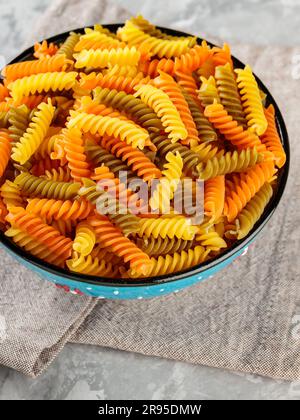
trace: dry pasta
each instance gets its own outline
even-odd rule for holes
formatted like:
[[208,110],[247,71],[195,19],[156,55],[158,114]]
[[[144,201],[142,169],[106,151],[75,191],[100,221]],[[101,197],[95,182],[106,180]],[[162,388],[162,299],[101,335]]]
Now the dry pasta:
[[229,46],[211,47],[205,40],[198,44],[195,36],[170,36],[139,15],[130,19],[114,33],[98,24],[82,33],[71,32],[60,44],[45,41],[35,44],[31,59],[6,66],[2,72],[3,81],[0,86],[0,228],[11,242],[32,256],[73,273],[101,278],[143,278],[171,274],[186,270],[218,256],[238,240],[245,238],[259,221],[271,198],[286,157],[276,122],[276,111],[266,94],[260,89],[250,67],[234,68]]

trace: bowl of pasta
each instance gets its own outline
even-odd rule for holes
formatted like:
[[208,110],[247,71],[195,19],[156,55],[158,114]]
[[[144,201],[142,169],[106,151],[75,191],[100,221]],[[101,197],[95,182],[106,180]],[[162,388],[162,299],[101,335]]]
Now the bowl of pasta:
[[154,26],[140,15],[120,24],[96,25],[92,28],[82,28],[44,40],[25,51],[3,69],[0,85],[0,233],[2,246],[20,262],[47,280],[73,293],[111,299],[138,299],[155,297],[178,291],[209,278],[244,253],[272,216],[282,196],[287,181],[289,165],[289,140],[282,115],[271,94],[250,68],[231,55],[229,46],[218,47],[206,41],[182,32]]

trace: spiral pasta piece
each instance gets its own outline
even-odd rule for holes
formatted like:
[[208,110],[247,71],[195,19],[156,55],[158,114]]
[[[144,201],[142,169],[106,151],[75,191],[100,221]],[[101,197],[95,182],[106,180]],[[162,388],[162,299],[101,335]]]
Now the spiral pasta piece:
[[95,245],[96,241],[96,236],[94,232],[88,224],[84,222],[83,222],[76,226],[76,233],[72,247],[74,251],[83,256],[84,257],[90,255]]
[[4,203],[8,210],[11,207],[22,207],[24,203],[23,204],[23,199],[21,194],[21,190],[16,183],[9,180],[6,180],[2,185],[0,188],[0,195]]
[[217,66],[215,70],[215,75],[216,83],[221,102],[228,113],[230,115],[241,125],[246,128],[247,124],[244,112],[241,99],[238,88],[234,73],[229,63],[228,63],[223,66]]
[[239,214],[233,223],[233,225],[229,225],[229,228],[226,228],[226,232],[225,235],[230,238],[235,238],[240,240],[247,236],[262,215],[273,194],[273,189],[269,183],[265,183],[263,186],[248,203],[244,208]]
[[236,122],[227,112],[224,108],[222,104],[214,103],[205,108],[204,114],[209,120],[225,137],[228,140],[239,149],[245,149],[250,147],[252,148],[256,147],[258,152],[265,152],[266,148],[264,144],[263,145],[258,136],[253,133],[243,129],[243,127]]
[[159,75],[160,70],[165,72],[171,75],[174,75],[175,71],[175,63],[173,59],[169,59],[164,58],[160,59],[154,59],[146,61],[142,61],[140,62],[138,67],[144,74],[146,76],[153,78]]
[[22,165],[28,161],[31,156],[35,153],[41,144],[45,137],[52,121],[55,109],[49,100],[48,104],[42,103],[38,106],[38,110],[34,114],[28,128],[17,144],[13,147],[12,152],[12,159],[21,164]]
[[199,101],[197,92],[198,88],[198,86],[192,72],[189,72],[177,70],[175,74],[176,81],[179,86],[180,87],[185,98],[187,101],[186,94],[190,97],[199,105],[200,101]]
[[25,105],[31,110],[33,110],[38,107],[39,104],[43,102],[47,103],[49,97],[50,96],[41,94],[42,95],[31,95],[22,97],[22,99],[16,104],[14,101],[13,106],[23,105]]
[[218,66],[224,65],[228,62],[232,68],[233,66],[232,60],[231,58],[231,54],[229,46],[225,43],[222,48],[218,47],[213,47],[210,51],[210,56],[208,57],[200,68],[198,68],[197,73],[200,78],[202,77],[209,78],[210,76],[214,76],[215,72],[215,68]]
[[74,54],[75,61],[75,67],[78,68],[90,67],[95,68],[103,68],[109,65],[113,65],[117,64],[122,65],[129,65],[136,66],[140,59],[141,55],[139,51],[138,52],[134,46],[130,48],[126,47],[107,50],[109,49],[99,50],[83,50],[79,53]]
[[111,223],[107,217],[98,215],[89,218],[88,222],[93,228],[96,234],[98,242],[102,244],[104,248],[109,248],[113,253],[122,258],[125,263],[129,263],[131,269],[142,275],[146,275],[148,273],[150,264],[150,258],[132,242],[127,238],[122,235],[121,231]]
[[164,40],[154,37],[145,33],[139,29],[131,22],[127,21],[123,27],[118,30],[117,34],[121,40],[127,43],[129,47],[137,46],[138,50],[142,52],[146,51],[153,55],[157,55],[160,59],[164,57],[169,58],[179,56],[183,54],[188,51],[189,47],[190,40],[185,38],[180,40]]
[[52,168],[54,169],[48,170],[46,170],[45,173],[44,177],[49,180],[63,182],[70,182],[72,179],[71,173],[68,167],[66,168],[59,167],[58,169]]
[[0,84],[0,103],[4,101],[5,101],[5,99],[9,96],[9,92],[8,88],[1,83]]
[[37,160],[44,159],[50,156],[51,156],[54,151],[55,147],[58,137],[61,133],[62,129],[63,128],[59,127],[50,126],[46,135],[44,139],[37,150],[34,155],[34,158]]
[[162,237],[163,239],[167,237],[171,239],[175,237],[179,239],[188,240],[193,240],[198,230],[197,226],[192,226],[190,220],[182,216],[177,216],[169,218],[149,219],[140,219],[140,228],[138,234],[141,238],[144,236],[149,237],[153,236],[155,238]]
[[181,119],[186,128],[188,134],[186,138],[183,143],[186,144],[197,145],[199,141],[197,129],[188,105],[184,97],[180,88],[173,78],[169,75],[160,71],[160,75],[153,80],[154,85],[161,90],[166,93],[173,103],[178,111]]
[[196,37],[190,36],[175,36],[164,33],[153,25],[141,15],[138,15],[138,16],[130,18],[130,22],[131,22],[137,27],[144,32],[154,37],[169,40],[179,40],[188,39],[189,41],[189,46],[192,47],[196,44]]
[[233,67],[233,62],[232,60],[230,46],[226,43],[224,43],[222,48],[216,46],[212,48],[212,51],[213,55],[212,56],[214,67],[223,66],[227,64],[228,63],[232,69]]
[[280,168],[283,167],[286,161],[286,155],[279,136],[276,125],[275,118],[275,110],[273,105],[269,105],[269,107],[264,111],[268,124],[268,126],[265,132],[261,138],[262,143],[266,146],[267,150],[273,153],[275,160],[276,165]]
[[196,100],[189,95],[183,91],[183,94],[187,102],[198,132],[198,136],[201,142],[209,142],[216,141],[218,137],[217,134],[212,125],[209,121],[204,115],[203,111],[200,107]]
[[9,124],[9,118],[8,120],[9,113],[7,112],[0,112],[0,129],[4,129],[8,128]]
[[95,115],[84,113],[80,113],[76,111],[70,111],[71,118],[67,125],[69,129],[76,127],[86,133],[90,132],[92,134],[100,134],[102,137],[105,133],[110,136],[119,137],[123,141],[133,146],[133,147],[143,149],[146,143],[150,139],[146,131],[127,121],[122,120],[118,118],[114,118],[105,116]]
[[[151,268],[147,275],[148,276],[157,276],[180,272],[187,269],[199,264],[205,261],[208,256],[210,251],[201,246],[196,246],[196,247],[187,251],[183,251],[180,253],[176,253],[172,255],[160,256],[156,259],[157,258],[151,258]],[[130,270],[129,277],[139,277],[140,275],[133,270]]]
[[38,74],[25,77],[22,78],[10,83],[7,87],[10,89],[13,100],[18,104],[22,99],[25,96],[33,95],[37,93],[53,91],[61,91],[65,89],[68,90],[74,86],[77,75],[77,72],[50,72],[46,73]]
[[175,71],[191,72],[191,73],[202,67],[212,56],[213,52],[212,51],[207,44],[206,41],[202,41],[201,45],[196,45],[192,48],[190,48],[187,52],[183,54],[179,57],[175,58]]
[[201,84],[200,88],[198,92],[198,96],[200,100],[202,107],[204,108],[214,103],[220,103],[221,101],[218,90],[216,85],[216,81],[214,77],[210,76],[207,80],[204,76],[200,78],[201,82]]
[[105,117],[117,118],[120,120],[128,122],[128,123],[136,125],[136,127],[140,128],[132,120],[128,118],[123,114],[116,110],[103,104],[99,104],[96,100],[93,100],[89,97],[82,97],[79,105],[77,109],[78,112],[84,112],[88,114],[89,114],[99,115]]
[[200,228],[200,232],[196,235],[195,242],[204,247],[211,250],[211,251],[218,252],[222,249],[223,249],[227,248],[227,244],[225,240],[220,236],[218,232],[213,228],[206,230],[201,230],[201,226]]
[[42,199],[38,198],[30,199],[26,209],[29,212],[37,215],[46,220],[50,223],[52,220],[63,221],[76,221],[85,220],[94,210],[94,206],[88,201],[84,199],[71,201],[71,200]]
[[79,52],[83,50],[112,49],[121,48],[125,48],[126,44],[121,42],[117,39],[111,37],[111,36],[96,30],[91,30],[85,32],[87,33],[80,36],[80,38],[76,44],[74,50],[75,52]]
[[152,210],[160,210],[161,213],[165,213],[170,211],[170,201],[173,199],[175,191],[176,191],[182,175],[183,165],[183,161],[178,151],[175,155],[170,151],[166,156],[166,161],[167,161],[164,165],[164,169],[162,172],[163,177],[161,178],[152,195],[149,202],[150,206]]
[[166,155],[166,162],[163,166],[163,168],[162,175],[171,182],[173,180],[177,181],[179,182],[181,178],[182,174],[183,166],[183,161],[181,157],[179,152],[174,153],[170,152]]
[[37,59],[50,57],[56,54],[58,50],[58,47],[53,43],[49,43],[49,45],[47,40],[45,40],[41,43],[35,43],[34,48],[34,57],[39,58]]
[[75,183],[57,182],[37,177],[28,173],[22,173],[17,176],[14,182],[17,184],[26,195],[30,195],[32,197],[49,198],[65,200],[72,199],[77,195],[80,188],[80,183]]
[[67,165],[66,151],[64,146],[65,142],[65,136],[62,128],[58,133],[53,135],[49,140],[49,144],[48,142],[50,154],[47,153],[46,158],[50,157],[53,161],[58,160],[56,161],[60,161],[60,165],[63,166]]
[[249,148],[239,151],[236,150],[232,152],[228,152],[223,155],[219,156],[215,156],[210,159],[200,163],[197,167],[198,172],[201,179],[206,180],[215,177],[219,175],[223,175],[234,172],[243,172],[249,168],[259,163],[263,160],[263,155],[258,153],[256,149]]
[[69,258],[69,253],[68,249],[65,251],[60,251],[59,254],[48,248],[48,245],[36,241],[36,239],[20,229],[16,228],[9,228],[5,233],[6,236],[10,238],[19,246],[32,255],[41,259],[51,264],[58,266],[63,267],[65,262],[65,258]]
[[60,47],[58,51],[57,50],[57,55],[65,55],[65,57],[69,60],[73,60],[74,49],[78,42],[80,37],[80,35],[74,32],[70,32],[69,36],[66,39]]
[[74,128],[67,130],[63,130],[63,134],[64,138],[63,145],[65,152],[67,163],[71,173],[72,178],[77,182],[80,182],[82,178],[90,176],[89,164],[86,160],[86,156],[84,150],[84,142],[80,130]]
[[225,178],[223,174],[219,176],[215,177],[205,181],[204,188],[204,208],[205,214],[209,217],[211,222],[213,222],[219,219],[223,213],[225,196]]
[[87,75],[81,73],[80,85],[82,89],[89,89],[91,90],[97,87],[107,88],[111,89],[115,89],[119,91],[123,91],[129,94],[135,93],[135,87],[140,84],[149,82],[149,77],[141,77],[140,73],[133,77],[129,76],[125,76],[116,74],[114,75],[109,74],[105,74],[101,73],[91,73]]
[[[196,146],[197,147],[192,147],[192,151],[197,154],[200,160],[201,164],[210,160],[214,158],[220,159],[225,154],[225,150],[219,147],[218,143],[212,142],[210,143],[202,143]],[[200,167],[197,168],[200,169]]]
[[171,201],[174,195],[173,190],[176,190],[177,184],[175,180],[174,184],[165,178],[162,178],[156,187],[149,201],[150,207],[154,211],[158,210],[162,213],[166,214],[170,213],[171,209]]
[[120,111],[124,111],[128,114],[142,126],[142,127],[150,132],[155,132],[159,131],[163,129],[162,124],[160,120],[150,107],[145,104],[142,100],[134,96],[121,91],[117,91],[116,89],[111,90],[107,88],[96,88],[94,91],[94,97],[96,102],[103,103],[108,106],[112,107]]
[[256,165],[244,173],[234,176],[232,180],[227,180],[227,185],[224,208],[224,214],[229,222],[232,222],[251,199],[261,188],[265,183],[270,181],[274,174],[274,162],[263,162]]
[[[107,34],[105,35],[109,36],[114,39],[117,39],[117,35],[113,32],[99,24],[95,24],[93,30],[102,33]],[[92,30],[89,28],[85,28],[85,33],[87,33]]]
[[17,228],[26,233],[38,243],[44,245],[46,248],[47,252],[55,254],[58,260],[64,261],[70,257],[72,248],[72,240],[63,236],[54,228],[42,222],[40,218],[27,212],[27,211],[19,207],[12,207],[7,217],[7,219],[11,226]]
[[36,75],[41,73],[56,72],[64,71],[70,64],[70,61],[66,59],[65,55],[57,55],[47,58],[42,58],[38,60],[24,61],[25,62],[16,63],[6,66],[2,71],[2,75],[7,79],[7,83],[12,82],[18,79],[33,75]]
[[127,165],[132,168],[133,171],[146,182],[150,181],[150,180],[159,178],[162,176],[160,171],[144,154],[144,153],[117,139],[104,136],[100,141],[100,145],[104,148],[109,151],[117,157],[122,159],[122,161],[127,162]]
[[191,241],[175,238],[171,239],[167,237],[163,239],[160,237],[156,238],[152,237],[148,238],[149,237],[137,238],[137,244],[145,253],[151,257],[154,256],[158,256],[162,255],[163,256],[169,254],[171,255],[177,252],[178,253],[182,252],[183,250],[187,251],[192,248],[194,242],[190,240]]
[[180,115],[174,104],[172,102],[167,94],[160,89],[153,86],[147,85],[141,85],[135,94],[136,98],[140,96],[142,101],[146,104],[151,107],[161,120],[166,132],[167,132],[169,137],[173,143],[179,140],[184,140],[187,138],[188,134],[187,130],[184,125],[180,117]]
[[235,71],[237,74],[237,83],[240,90],[241,97],[246,116],[248,126],[250,131],[260,136],[266,131],[268,123],[264,112],[259,89],[255,78],[250,67],[251,66],[246,65],[244,69],[236,69]]
[[8,131],[3,129],[0,129],[0,177],[2,176],[8,164],[10,158],[11,148],[11,139]]
[[137,66],[127,65],[121,65],[117,64],[112,66],[110,64],[108,68],[109,69],[103,70],[103,74],[111,76],[115,75],[122,76],[134,77],[138,75],[142,78],[144,78],[144,75],[139,70]]
[[77,254],[71,259],[66,262],[67,266],[71,272],[93,276],[97,276],[113,278],[117,276],[118,272],[118,266],[114,267],[112,263],[101,260],[96,257],[94,258],[90,255],[86,256]]

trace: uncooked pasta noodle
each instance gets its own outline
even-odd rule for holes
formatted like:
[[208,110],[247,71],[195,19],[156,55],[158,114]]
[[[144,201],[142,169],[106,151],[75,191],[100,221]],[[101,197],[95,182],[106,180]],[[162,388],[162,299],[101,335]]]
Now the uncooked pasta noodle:
[[192,268],[219,256],[236,241],[247,237],[257,226],[271,199],[286,156],[277,127],[276,112],[265,92],[260,89],[250,66],[234,68],[229,46],[215,47],[192,36],[174,36],[167,34],[139,15],[130,19],[114,33],[100,25],[77,32],[71,32],[59,43],[45,41],[35,44],[31,57],[25,61],[8,65],[3,69],[0,89],[0,228],[10,241],[37,259],[70,272],[101,279],[110,278],[136,279],[171,274]]

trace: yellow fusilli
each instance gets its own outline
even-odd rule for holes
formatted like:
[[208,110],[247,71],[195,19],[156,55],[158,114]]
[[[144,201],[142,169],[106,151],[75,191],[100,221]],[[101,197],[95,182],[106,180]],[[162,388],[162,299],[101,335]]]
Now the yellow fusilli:
[[27,129],[17,144],[13,147],[12,152],[12,159],[22,165],[26,163],[30,158],[38,149],[45,137],[49,128],[54,115],[55,109],[52,105],[50,99],[47,104],[43,103],[40,104],[36,113],[34,113],[32,120]]
[[162,90],[150,85],[141,85],[137,90],[135,94],[136,97],[141,97],[142,101],[152,108],[161,120],[166,132],[167,132],[170,139],[174,142],[186,139],[188,135],[188,132],[181,119],[178,111],[166,93],[162,91]]
[[236,69],[235,71],[237,74],[237,82],[240,92],[246,116],[247,122],[249,129],[255,133],[260,136],[263,135],[267,128],[268,124],[267,120],[265,116],[260,93],[257,82],[252,72],[251,68],[247,65],[244,69]]
[[13,100],[18,104],[24,96],[34,95],[34,94],[43,92],[56,91],[69,90],[75,85],[75,81],[77,76],[76,72],[50,72],[30,76],[19,79],[9,84],[8,87],[10,89]]

